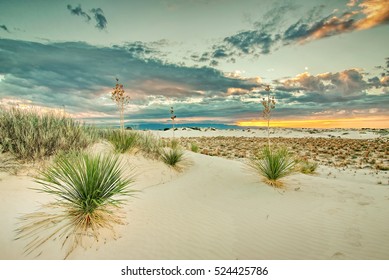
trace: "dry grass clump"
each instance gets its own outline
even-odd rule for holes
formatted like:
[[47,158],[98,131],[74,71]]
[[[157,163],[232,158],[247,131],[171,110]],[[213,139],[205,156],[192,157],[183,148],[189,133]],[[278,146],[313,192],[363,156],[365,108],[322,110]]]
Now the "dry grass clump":
[[7,154],[3,153],[3,149],[1,145],[0,146],[0,172],[10,172],[11,174],[16,173],[17,168],[18,170],[19,165],[18,163],[12,155]]
[[318,163],[316,162],[305,160],[301,160],[298,164],[298,169],[301,173],[306,174],[311,174],[315,173],[316,170],[318,166]]
[[49,240],[59,238],[62,242],[63,247],[66,243],[69,247],[65,259],[78,245],[82,245],[83,238],[92,238],[96,241],[99,241],[100,231],[104,229],[109,229],[113,231],[113,225],[122,223],[122,218],[116,214],[125,197],[133,192],[128,188],[133,181],[132,177],[123,177],[120,162],[118,156],[112,155],[95,155],[70,153],[72,154],[58,156],[52,165],[40,173],[36,181],[43,186],[38,190],[54,196],[56,201],[45,206],[51,211],[33,213],[22,217],[21,225],[17,232],[17,239],[25,238],[30,240],[26,247],[26,253],[32,253]]
[[5,152],[10,152],[15,158],[26,161],[41,159],[47,157],[54,155],[60,151],[81,150],[86,147],[97,139],[96,129],[85,126],[80,123],[62,115],[53,113],[39,113],[36,111],[25,111],[14,108],[8,110],[0,109],[0,144]]
[[161,152],[162,148],[162,141],[151,133],[140,133],[139,136],[137,144],[138,149],[147,157],[153,159],[159,159],[160,157]]
[[276,150],[272,150],[266,145],[259,154],[250,159],[249,166],[253,169],[258,173],[264,177],[264,182],[274,187],[278,188],[283,186],[283,183],[279,180],[293,172],[295,165],[295,161],[290,155],[286,148],[280,148]]
[[198,153],[199,151],[199,147],[196,143],[192,142],[191,144],[190,142],[190,150],[193,152]]

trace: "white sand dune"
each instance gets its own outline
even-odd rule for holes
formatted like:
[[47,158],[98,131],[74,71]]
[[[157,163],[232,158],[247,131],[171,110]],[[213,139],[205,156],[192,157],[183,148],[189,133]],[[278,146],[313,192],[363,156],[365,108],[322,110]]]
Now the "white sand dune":
[[[242,162],[187,152],[186,157],[190,164],[182,173],[178,173],[159,162],[147,160],[140,157],[128,157],[128,161],[136,167],[137,181],[133,187],[143,190],[125,206],[127,225],[117,227],[119,238],[94,245],[89,249],[77,248],[68,259],[344,259],[389,259],[389,187],[387,183],[376,184],[377,176],[387,180],[387,174],[382,172],[377,175],[365,174],[363,170],[355,171],[350,170],[342,171],[325,167],[320,168],[317,175],[294,174],[284,179],[286,190],[276,190],[263,183],[258,176],[250,171]],[[0,259],[33,259],[33,255],[23,255],[24,241],[14,240],[17,219],[21,214],[36,211],[38,204],[49,201],[48,195],[39,193],[28,188],[37,186],[31,177],[2,174],[0,184],[0,224]],[[62,259],[65,253],[56,242],[51,242],[37,259]]]

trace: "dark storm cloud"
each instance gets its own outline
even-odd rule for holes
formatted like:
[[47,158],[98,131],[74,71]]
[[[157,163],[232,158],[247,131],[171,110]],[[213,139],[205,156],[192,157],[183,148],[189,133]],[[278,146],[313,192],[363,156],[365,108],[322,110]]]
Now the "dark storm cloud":
[[[101,30],[102,30],[106,29],[107,25],[107,20],[102,9],[100,8],[94,8],[90,10],[96,22],[96,23],[95,27]],[[71,14],[83,17],[88,23],[91,19],[91,17],[87,12],[83,11],[80,4],[76,7],[73,8],[69,3],[67,7]]]
[[100,8],[95,8],[90,11],[94,14],[94,17],[96,21],[96,27],[101,30],[106,29],[107,24],[107,20],[105,16],[104,15],[103,10]]
[[143,50],[142,44],[129,45],[121,47],[105,48],[96,47],[80,42],[56,43],[46,44],[0,39],[0,72],[4,77],[0,84],[0,98],[17,98],[31,100],[36,104],[54,107],[65,105],[75,112],[92,111],[111,113],[117,109],[113,106],[104,105],[104,98],[109,98],[109,93],[114,85],[116,76],[124,84],[126,91],[131,94],[131,104],[148,105],[148,96],[159,95],[177,100],[186,100],[193,97],[222,96],[226,94],[229,88],[235,88],[250,89],[257,85],[254,82],[242,79],[225,77],[222,72],[207,67],[197,68],[164,63],[156,59],[144,59],[139,56],[139,51]]
[[87,13],[83,11],[80,4],[76,7],[73,8],[69,3],[67,6],[67,8],[71,13],[73,15],[81,16],[85,18],[87,21],[91,20],[91,18]]
[[0,25],[0,29],[2,29],[7,32],[10,33],[10,32],[7,27],[6,25]]

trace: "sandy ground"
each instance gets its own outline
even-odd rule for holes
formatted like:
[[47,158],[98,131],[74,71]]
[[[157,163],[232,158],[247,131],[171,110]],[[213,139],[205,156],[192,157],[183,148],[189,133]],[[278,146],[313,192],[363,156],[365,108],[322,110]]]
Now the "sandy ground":
[[[146,159],[140,156],[123,156],[123,160],[137,178],[132,188],[142,190],[124,208],[127,224],[117,227],[118,238],[103,240],[86,248],[79,247],[69,255],[69,259],[279,259],[389,259],[389,171],[346,168],[342,169],[321,165],[314,175],[294,174],[284,179],[285,190],[273,189],[261,181],[260,177],[251,171],[243,161],[199,154],[187,151],[186,155],[186,167],[179,173],[160,162]],[[0,173],[0,224],[0,259],[62,259],[65,253],[58,241],[49,241],[39,256],[23,254],[25,240],[14,240],[19,216],[36,211],[41,204],[52,200],[49,196],[30,189],[38,186],[31,176]],[[161,136],[168,137],[167,132],[155,132]],[[204,136],[197,131],[194,137]],[[104,146],[98,146],[96,150],[104,150]],[[188,137],[186,130],[182,136]],[[213,136],[213,130],[207,136]]]

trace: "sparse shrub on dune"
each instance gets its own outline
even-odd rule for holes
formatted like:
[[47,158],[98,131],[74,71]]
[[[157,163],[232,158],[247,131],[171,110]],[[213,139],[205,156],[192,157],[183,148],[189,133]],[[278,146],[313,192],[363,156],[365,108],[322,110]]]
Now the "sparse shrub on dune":
[[40,159],[54,155],[60,151],[77,150],[82,150],[92,143],[97,139],[96,129],[92,127],[88,127],[74,120],[63,115],[52,113],[40,113],[36,111],[28,110],[21,110],[15,108],[7,110],[0,110],[0,142],[5,152],[10,152],[15,158],[26,161]]
[[157,159],[160,157],[162,146],[163,146],[161,140],[150,133],[140,133],[137,145],[138,149],[147,157],[153,159]]
[[199,146],[197,144],[192,142],[191,144],[190,142],[190,150],[193,152],[198,153],[199,151]]
[[305,160],[301,160],[298,164],[298,168],[301,173],[306,174],[311,174],[315,173],[316,170],[318,166],[318,163],[311,161]]
[[135,148],[137,146],[139,138],[139,134],[136,132],[130,131],[116,130],[112,129],[114,130],[108,130],[104,133],[104,137],[113,145],[114,149],[115,152],[119,153],[123,153],[128,152]]
[[267,146],[262,149],[262,151],[254,157],[250,159],[249,166],[255,170],[258,173],[264,177],[264,182],[274,187],[282,187],[283,183],[279,180],[293,172],[295,165],[295,161],[290,155],[286,148],[280,148],[276,150],[272,150]]
[[37,190],[54,196],[56,201],[46,206],[51,211],[33,213],[24,216],[17,232],[17,239],[25,238],[30,240],[26,247],[26,253],[30,253],[36,250],[48,240],[59,238],[63,242],[62,246],[67,244],[69,249],[66,256],[76,247],[82,244],[82,239],[92,237],[96,242],[99,238],[100,230],[106,229],[114,231],[113,224],[122,224],[122,218],[117,213],[126,196],[131,195],[130,185],[134,180],[130,177],[126,177],[122,175],[121,165],[118,156],[110,154],[106,155],[91,155],[83,153],[70,153],[70,154],[58,156],[52,165],[40,173],[36,181],[43,187]]
[[178,147],[174,147],[176,148],[166,148],[161,150],[161,158],[164,163],[168,165],[173,167],[177,167],[177,164],[183,160],[184,152]]

